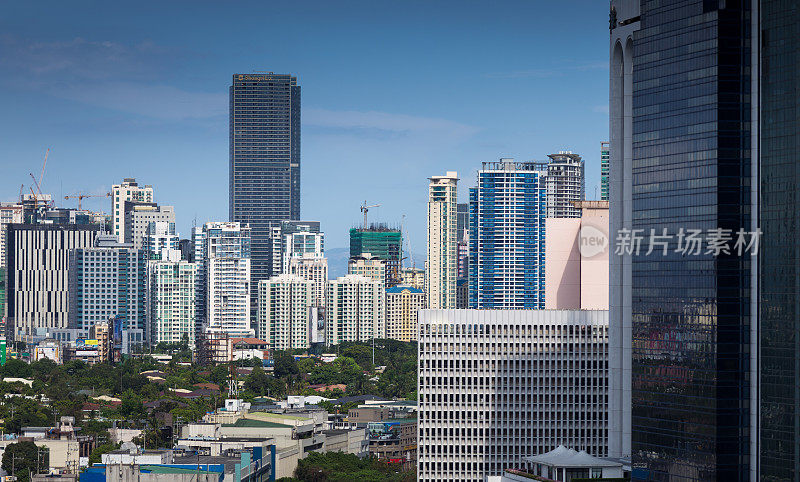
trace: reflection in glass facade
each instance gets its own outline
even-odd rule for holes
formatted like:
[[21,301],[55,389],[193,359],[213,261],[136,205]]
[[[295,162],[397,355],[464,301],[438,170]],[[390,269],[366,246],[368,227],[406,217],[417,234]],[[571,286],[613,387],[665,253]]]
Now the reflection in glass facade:
[[[750,85],[749,6],[746,2],[701,0],[641,1],[641,27],[633,36],[632,163],[632,227],[649,233],[651,228],[676,233],[681,229],[750,229]],[[749,428],[750,256],[685,256],[675,253],[675,238],[667,256],[639,254],[632,257],[632,458],[635,478],[655,480],[741,480],[749,478]]]
[[269,278],[272,269],[270,237],[271,228],[284,220],[298,220],[300,215],[300,89],[294,76],[269,73],[249,74],[234,74],[230,91],[230,105],[229,134],[230,138],[229,191],[229,221],[249,224],[252,231],[251,286],[251,306],[255,306],[258,281]]
[[799,173],[800,135],[798,95],[800,76],[800,12],[796,3],[777,0],[761,0],[760,5],[761,48],[760,109],[760,223],[763,234],[760,261],[760,301],[759,305],[760,327],[760,472],[762,480],[798,480],[800,476],[800,416],[798,409],[800,382],[800,309],[797,302],[800,287],[798,223],[800,219]]

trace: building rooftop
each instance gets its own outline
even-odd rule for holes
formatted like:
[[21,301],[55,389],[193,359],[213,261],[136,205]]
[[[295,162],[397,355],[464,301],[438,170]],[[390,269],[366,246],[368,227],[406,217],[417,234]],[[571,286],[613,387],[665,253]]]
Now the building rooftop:
[[396,285],[386,290],[387,293],[401,293],[405,291],[412,293],[424,293],[423,290],[413,287],[409,285]]
[[263,420],[254,419],[246,418],[241,418],[232,424],[223,424],[224,427],[241,427],[264,428],[292,428],[293,426],[285,424]]
[[612,461],[592,456],[583,450],[579,451],[560,445],[556,449],[541,455],[526,457],[525,460],[531,463],[535,463],[553,467],[566,468],[614,467],[623,467],[622,463]]

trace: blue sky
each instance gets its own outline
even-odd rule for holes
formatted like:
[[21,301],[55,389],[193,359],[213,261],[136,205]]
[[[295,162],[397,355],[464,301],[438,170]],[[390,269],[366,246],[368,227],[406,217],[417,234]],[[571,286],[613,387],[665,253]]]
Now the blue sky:
[[[606,1],[371,1],[326,2],[55,2],[4,1],[0,23],[0,200],[15,200],[22,184],[31,185],[30,171],[38,176],[45,149],[52,148],[42,188],[66,207],[77,204],[62,197],[75,192],[102,193],[126,176],[154,186],[158,203],[175,205],[179,232],[187,238],[192,222],[228,219],[228,147],[227,90],[233,72],[272,71],[297,75],[302,89],[302,218],[322,221],[328,248],[348,246],[347,230],[362,219],[359,206],[362,201],[383,205],[370,211],[370,218],[400,225],[402,214],[413,251],[424,253],[427,177],[455,170],[460,174],[459,198],[464,202],[481,162],[503,157],[544,160],[547,154],[569,148],[587,160],[587,197],[593,198],[599,182],[599,143],[608,136],[608,6]],[[84,208],[108,211],[110,200],[84,199]]]

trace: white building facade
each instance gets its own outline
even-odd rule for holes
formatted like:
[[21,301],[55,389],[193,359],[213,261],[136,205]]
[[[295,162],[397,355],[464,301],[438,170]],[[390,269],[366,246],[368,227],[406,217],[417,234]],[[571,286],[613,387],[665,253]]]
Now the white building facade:
[[381,283],[382,286],[385,286],[386,278],[386,261],[375,256],[370,253],[364,253],[360,256],[352,256],[348,262],[348,274],[367,277]]
[[148,289],[146,310],[147,314],[148,338],[154,345],[162,342],[169,343],[179,343],[187,340],[193,350],[195,346],[195,292],[197,272],[197,264],[167,256],[159,260],[148,261]]
[[112,232],[117,238],[120,243],[125,242],[124,233],[125,201],[144,202],[153,202],[153,189],[151,185],[139,186],[134,178],[126,178],[122,183],[113,185],[111,193]]
[[324,307],[325,303],[325,289],[328,279],[328,262],[326,258],[321,258],[310,256],[306,257],[294,257],[290,260],[288,273],[312,282],[312,306],[320,307]]
[[236,222],[208,222],[201,228],[195,228],[193,235],[195,246],[195,260],[198,264],[198,274],[196,302],[201,308],[196,325],[198,331],[208,331],[214,333],[224,333],[234,336],[253,336],[254,332],[250,324],[250,284],[251,280],[250,239],[250,227]]
[[547,218],[577,218],[581,216],[581,210],[572,203],[583,201],[585,197],[585,186],[584,163],[580,155],[567,151],[560,151],[559,153],[547,155],[551,159],[547,165],[547,176],[546,180],[547,194]]
[[147,225],[144,237],[142,243],[142,249],[145,251],[147,259],[164,259],[165,257],[162,252],[165,250],[180,250],[179,237],[176,233],[175,223],[167,221],[153,221]]
[[[23,223],[23,208],[21,204],[17,203],[4,203],[0,203],[0,269],[5,268],[6,250],[6,243],[5,228],[7,224],[18,223]],[[4,313],[0,313],[1,318]]]
[[384,283],[364,276],[351,274],[328,282],[326,293],[325,320],[326,343],[331,346],[347,341],[370,341],[374,338],[385,338],[385,298]]
[[165,222],[174,226],[175,220],[174,206],[159,206],[154,203],[138,203],[130,201],[125,201],[124,226],[124,235],[125,243],[131,243],[135,249],[142,249],[145,243],[146,236],[151,223],[160,222]]
[[517,467],[524,457],[545,453],[563,444],[599,456],[607,456],[608,447],[607,411],[608,311],[512,310],[421,310],[419,317],[419,376],[418,385],[419,421],[418,478],[419,482],[440,481],[484,481],[487,476],[500,476],[505,469]]
[[314,297],[314,283],[310,281],[295,275],[283,274],[259,282],[258,297],[258,324],[257,337],[268,342],[272,350],[306,349],[310,347],[311,313],[312,304]]
[[427,223],[427,236],[426,287],[429,306],[433,309],[451,309],[456,307],[456,282],[458,271],[458,244],[457,221],[458,217],[457,190],[457,172],[447,172],[446,176],[434,176],[430,178]]

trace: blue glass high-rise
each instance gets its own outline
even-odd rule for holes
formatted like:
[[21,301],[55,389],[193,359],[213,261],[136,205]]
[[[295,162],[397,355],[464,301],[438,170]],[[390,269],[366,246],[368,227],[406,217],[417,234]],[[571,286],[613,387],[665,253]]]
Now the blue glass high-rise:
[[255,306],[258,282],[269,277],[272,270],[270,230],[284,220],[298,220],[300,216],[300,88],[295,77],[285,74],[254,73],[250,74],[234,74],[230,89],[229,150],[229,220],[250,225],[252,240],[251,263],[251,306]]
[[512,159],[502,159],[498,162],[485,162],[478,174],[477,186],[469,191],[470,226],[469,243],[470,248],[469,277],[469,307],[475,309],[545,309],[545,267],[546,164],[517,162]]

